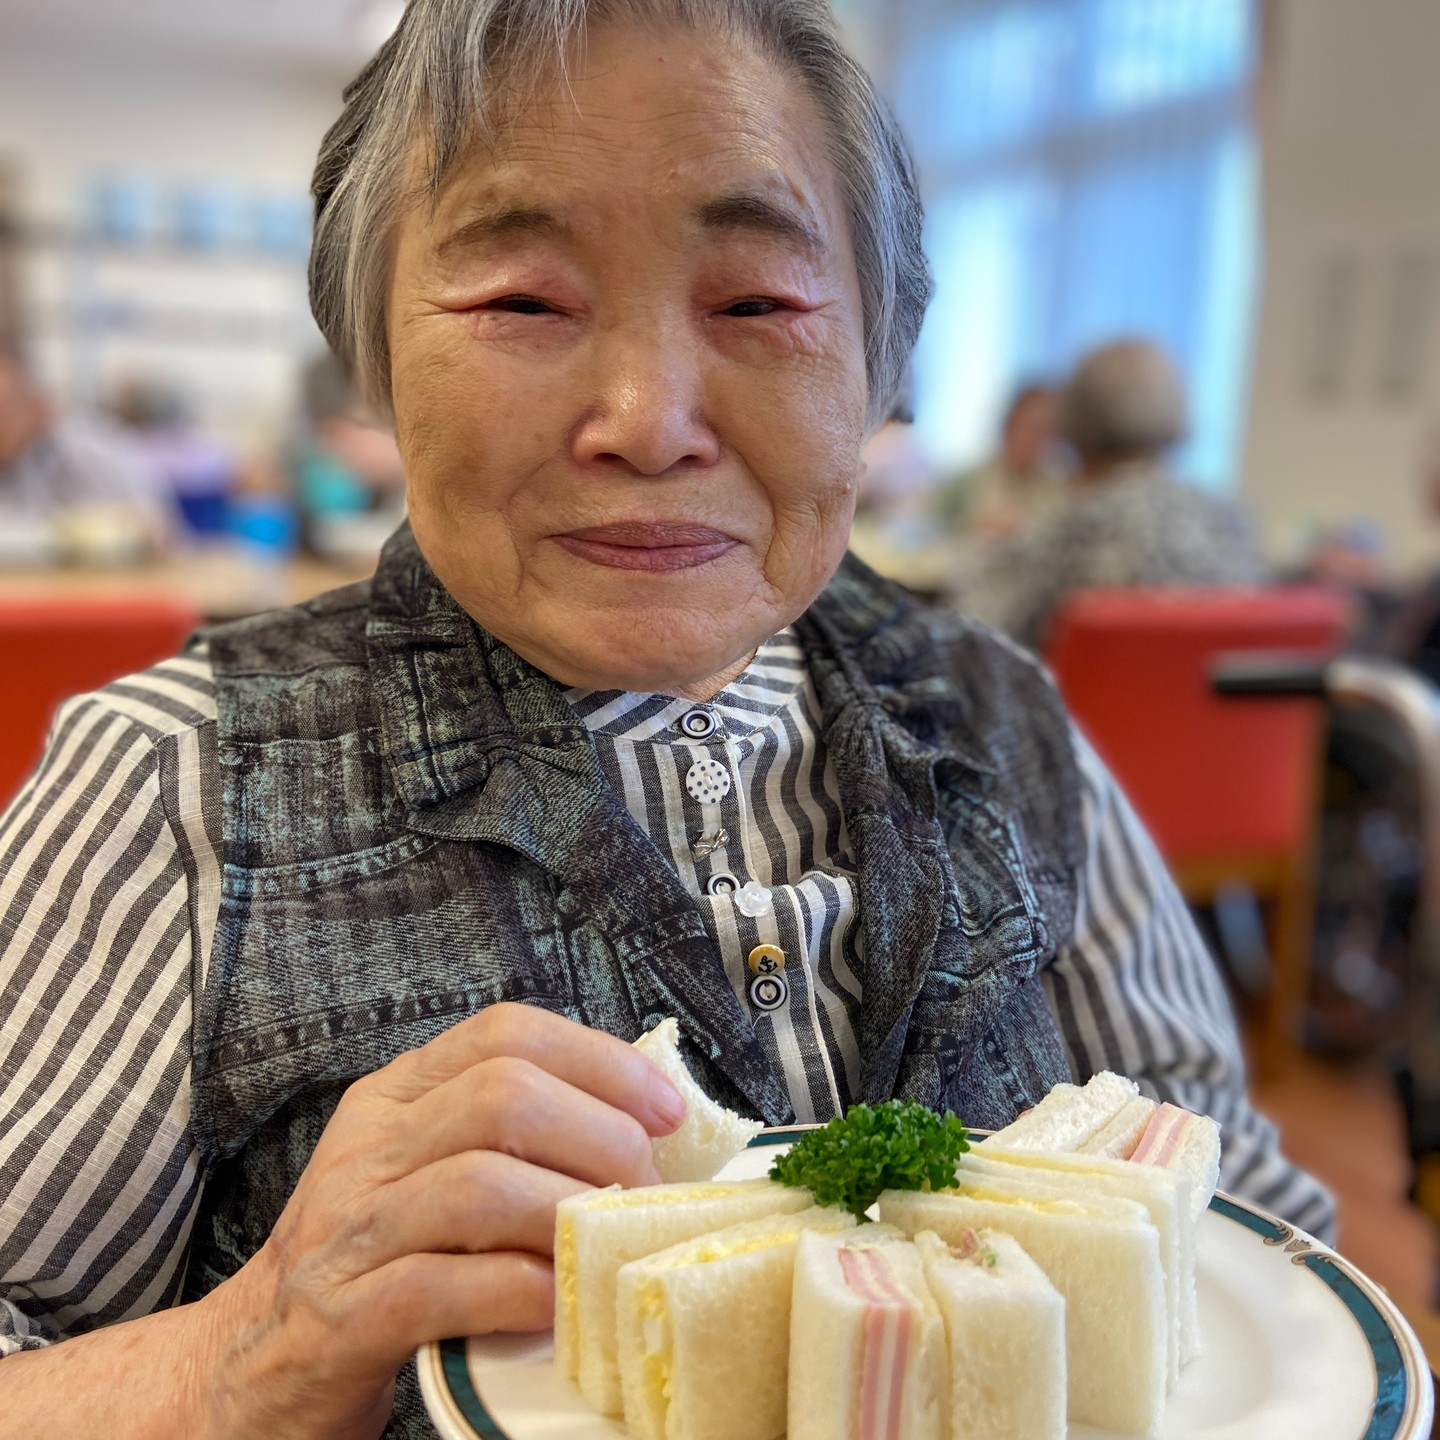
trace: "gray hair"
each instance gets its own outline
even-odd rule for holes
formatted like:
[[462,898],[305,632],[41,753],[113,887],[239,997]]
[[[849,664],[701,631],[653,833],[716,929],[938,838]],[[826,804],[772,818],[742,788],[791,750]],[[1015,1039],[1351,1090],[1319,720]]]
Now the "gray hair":
[[1108,460],[1155,457],[1185,438],[1188,424],[1185,397],[1180,377],[1165,351],[1146,339],[1123,339],[1101,346],[1083,357],[1061,395],[1061,424],[1064,435],[1084,458]]
[[896,122],[864,71],[842,46],[826,0],[411,0],[399,28],[346,91],[344,111],[322,144],[313,183],[317,219],[310,268],[311,303],[318,325],[369,401],[390,412],[390,363],[385,321],[390,232],[403,203],[417,138],[428,144],[426,186],[433,197],[467,144],[495,133],[506,113],[542,76],[565,68],[570,49],[590,24],[618,13],[659,24],[678,24],[746,40],[774,63],[798,76],[828,121],[832,154],[842,181],[862,294],[870,423],[879,423],[900,385],[930,294],[930,276],[921,246],[922,211],[910,156]]

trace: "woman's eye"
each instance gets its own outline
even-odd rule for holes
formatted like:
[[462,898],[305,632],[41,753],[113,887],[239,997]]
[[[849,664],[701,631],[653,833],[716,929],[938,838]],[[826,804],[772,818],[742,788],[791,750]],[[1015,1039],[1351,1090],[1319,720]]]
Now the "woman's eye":
[[771,314],[779,308],[778,302],[768,299],[750,298],[733,303],[724,310],[724,314],[737,318],[747,318],[760,317]]
[[497,299],[488,303],[487,308],[504,312],[525,315],[538,315],[551,313],[551,307],[545,302],[532,296],[524,295],[509,295]]

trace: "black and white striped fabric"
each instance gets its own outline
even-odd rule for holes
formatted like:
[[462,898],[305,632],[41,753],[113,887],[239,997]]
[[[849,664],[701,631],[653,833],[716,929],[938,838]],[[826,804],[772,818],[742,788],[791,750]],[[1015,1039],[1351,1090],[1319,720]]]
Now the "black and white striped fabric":
[[[220,898],[220,804],[213,677],[201,651],[65,705],[40,769],[0,823],[0,1357],[173,1303],[203,1182],[190,1129],[190,1032],[195,997],[204,985]],[[613,784],[697,897],[735,985],[788,1083],[797,1116],[823,1118],[845,1105],[856,1087],[857,924],[848,841],[819,737],[815,699],[792,635],[769,642],[743,676],[706,707],[657,696],[573,693]],[[1223,985],[1153,847],[1093,752],[1078,738],[1088,849],[1075,934],[1046,975],[1047,993],[1078,1079],[1107,1067],[1135,1077],[1149,1093],[1215,1115],[1225,1129],[1225,1185],[1328,1239],[1335,1220],[1330,1196],[1282,1157],[1274,1130],[1245,1100],[1238,1042]],[[785,952],[788,1000],[772,1011],[751,1003],[749,953],[760,943]],[[770,893],[763,914],[740,910],[746,882]],[[697,857],[694,841],[722,829],[726,842]],[[692,766],[709,759],[702,776],[687,788]],[[711,883],[720,874],[734,877],[734,891]]]

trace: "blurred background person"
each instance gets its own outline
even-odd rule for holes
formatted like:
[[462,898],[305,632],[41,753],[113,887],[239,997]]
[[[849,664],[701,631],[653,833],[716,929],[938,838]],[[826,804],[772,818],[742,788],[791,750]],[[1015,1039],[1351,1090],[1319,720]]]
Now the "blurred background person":
[[1075,453],[1076,466],[1062,499],[1051,512],[992,552],[976,580],[961,591],[961,607],[1032,648],[1040,648],[1058,603],[1071,591],[1094,586],[1189,586],[1250,584],[1264,576],[1245,516],[1234,503],[1204,493],[1172,476],[1165,456],[1186,437],[1186,404],[1178,373],[1164,352],[1148,340],[1123,338],[1092,351],[1081,360],[1059,399],[1061,432]]
[[120,428],[98,416],[60,412],[36,383],[18,346],[0,347],[0,529],[10,532],[6,552],[14,558],[25,558],[16,552],[33,546],[37,558],[48,558],[67,543],[98,552],[142,550],[159,542],[164,529],[159,475],[136,444]]
[[228,529],[230,503],[240,480],[240,466],[230,448],[196,423],[183,393],[173,386],[152,380],[130,379],[122,385],[113,405],[114,416],[128,429],[179,523],[179,538],[209,540],[224,535]]
[[998,447],[993,456],[944,480],[934,494],[935,521],[946,534],[971,540],[982,551],[1029,527],[1053,509],[1063,494],[1058,426],[1059,412],[1056,389],[1048,383],[1030,382],[1019,387],[1003,411]]
[[375,552],[404,517],[404,474],[393,432],[362,402],[337,358],[327,349],[308,363],[301,378],[301,417],[291,459],[294,491],[303,540],[313,550],[325,556]]

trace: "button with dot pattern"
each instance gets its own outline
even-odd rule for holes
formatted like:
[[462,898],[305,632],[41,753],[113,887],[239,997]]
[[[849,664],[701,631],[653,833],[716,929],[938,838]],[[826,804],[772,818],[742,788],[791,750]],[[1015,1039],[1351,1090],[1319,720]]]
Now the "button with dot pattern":
[[690,766],[685,778],[686,789],[691,798],[703,804],[718,804],[729,794],[732,782],[728,769],[721,761],[711,758],[702,758]]
[[719,721],[713,712],[702,708],[696,708],[684,713],[679,722],[679,729],[688,739],[703,740],[710,738],[719,727]]

